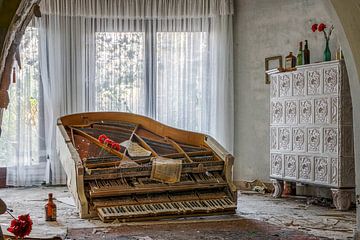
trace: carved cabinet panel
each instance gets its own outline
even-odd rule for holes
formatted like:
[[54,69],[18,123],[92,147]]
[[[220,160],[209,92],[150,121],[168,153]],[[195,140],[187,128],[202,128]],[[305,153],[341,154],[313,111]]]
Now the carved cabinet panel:
[[270,174],[271,178],[301,182],[338,188],[347,187],[354,187],[354,158],[352,112],[352,106],[349,86],[344,63],[339,61],[328,62],[299,66],[296,71],[283,73],[272,70],[268,71],[271,77],[270,96]]
[[293,89],[293,96],[304,96],[305,94],[305,79],[304,72],[302,71],[300,71],[293,74],[293,85],[292,83]]
[[319,69],[312,70],[314,69],[307,71],[307,94],[310,95],[316,95],[320,94],[321,88],[321,70]]

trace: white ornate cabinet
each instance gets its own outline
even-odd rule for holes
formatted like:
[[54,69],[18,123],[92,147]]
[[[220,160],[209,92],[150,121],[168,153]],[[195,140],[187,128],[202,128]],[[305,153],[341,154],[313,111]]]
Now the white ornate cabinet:
[[351,198],[354,187],[354,161],[352,115],[352,106],[349,85],[344,61],[331,61],[320,63],[298,66],[296,71],[288,72],[280,72],[276,70],[267,71],[271,78],[270,95],[270,176],[273,180],[275,188],[274,197],[280,197],[283,189],[283,180],[328,187],[332,190],[334,205],[341,210],[348,209],[351,203]]

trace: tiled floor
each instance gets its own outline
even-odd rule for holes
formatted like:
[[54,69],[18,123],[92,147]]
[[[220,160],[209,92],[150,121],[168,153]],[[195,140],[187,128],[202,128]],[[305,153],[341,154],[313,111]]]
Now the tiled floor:
[[[239,194],[238,203],[238,207],[236,215],[180,219],[168,221],[170,224],[187,223],[188,226],[194,226],[209,223],[208,227],[217,222],[221,222],[219,226],[235,221],[270,226],[275,225],[272,230],[281,232],[288,231],[288,233],[300,231],[304,233],[322,237],[327,237],[331,239],[342,239],[351,238],[353,229],[355,226],[355,210],[344,212],[339,212],[332,208],[308,205],[305,198],[298,198],[274,199],[269,195],[251,194]],[[88,233],[100,232],[104,233],[104,229],[111,227],[115,227],[122,226],[122,229],[136,226],[145,230],[152,226],[157,229],[156,225],[163,225],[164,221],[149,222],[143,223],[121,223],[117,222],[105,224],[98,220],[84,220],[79,218],[70,194],[66,187],[37,187],[35,188],[16,188],[0,189],[0,196],[8,205],[8,207],[13,209],[15,215],[30,213],[34,223],[32,237],[55,236],[65,237],[68,231],[76,235],[81,233],[84,229],[88,229]],[[44,207],[48,192],[53,192],[58,209],[58,221],[53,223],[44,222]],[[11,219],[8,214],[0,215],[0,224],[5,233]],[[225,234],[216,238],[208,236],[202,239],[244,239],[246,238],[234,238]],[[156,238],[142,238],[141,239],[151,240]],[[258,237],[251,238],[246,239],[263,239]],[[121,239],[137,239],[135,238],[118,238]],[[196,239],[196,233],[192,234],[195,238],[189,239]],[[280,237],[270,239],[285,239]],[[95,228],[99,231],[88,228]],[[176,238],[173,235],[173,239],[182,239]],[[278,236],[278,232],[273,235]],[[180,232],[184,230],[179,229]]]

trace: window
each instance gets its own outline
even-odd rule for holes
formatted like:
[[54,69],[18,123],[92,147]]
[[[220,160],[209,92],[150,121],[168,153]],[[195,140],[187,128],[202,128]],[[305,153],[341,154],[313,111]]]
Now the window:
[[156,64],[156,94],[155,98],[156,104],[156,117],[160,122],[170,123],[174,126],[186,129],[199,131],[207,129],[202,119],[208,110],[205,99],[206,95],[208,62],[208,50],[207,52],[208,42],[207,33],[201,32],[158,32],[157,36],[156,53],[157,51]]
[[95,86],[95,109],[98,111],[119,111],[132,112],[141,114],[145,114],[144,84],[145,69],[144,52],[144,33],[98,32],[96,34],[96,63]]
[[206,97],[208,66],[208,33],[197,31],[163,31],[148,30],[141,32],[95,32],[96,49],[95,94],[95,111],[123,111],[152,116],[162,122],[173,126],[191,130],[204,131],[209,127],[205,124],[208,112]]
[[0,166],[35,166],[39,164],[42,159],[44,159],[43,132],[42,113],[43,115],[42,98],[42,89],[39,74],[38,28],[28,27],[25,32],[20,45],[21,61],[22,68],[20,70],[16,62],[14,65],[16,79],[16,83],[12,83],[9,90],[10,104],[8,108],[4,113],[2,135],[0,139]]

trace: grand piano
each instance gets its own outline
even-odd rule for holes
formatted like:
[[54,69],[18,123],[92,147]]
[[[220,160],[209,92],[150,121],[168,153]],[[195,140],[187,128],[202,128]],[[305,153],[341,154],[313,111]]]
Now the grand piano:
[[232,181],[233,156],[211,137],[203,134],[176,129],[165,125],[147,117],[128,113],[107,112],[83,113],[63,116],[58,119],[58,132],[57,136],[58,154],[67,175],[67,184],[76,202],[81,218],[99,217],[103,222],[122,221],[134,221],[151,219],[234,213],[237,205],[237,195],[236,188]]

